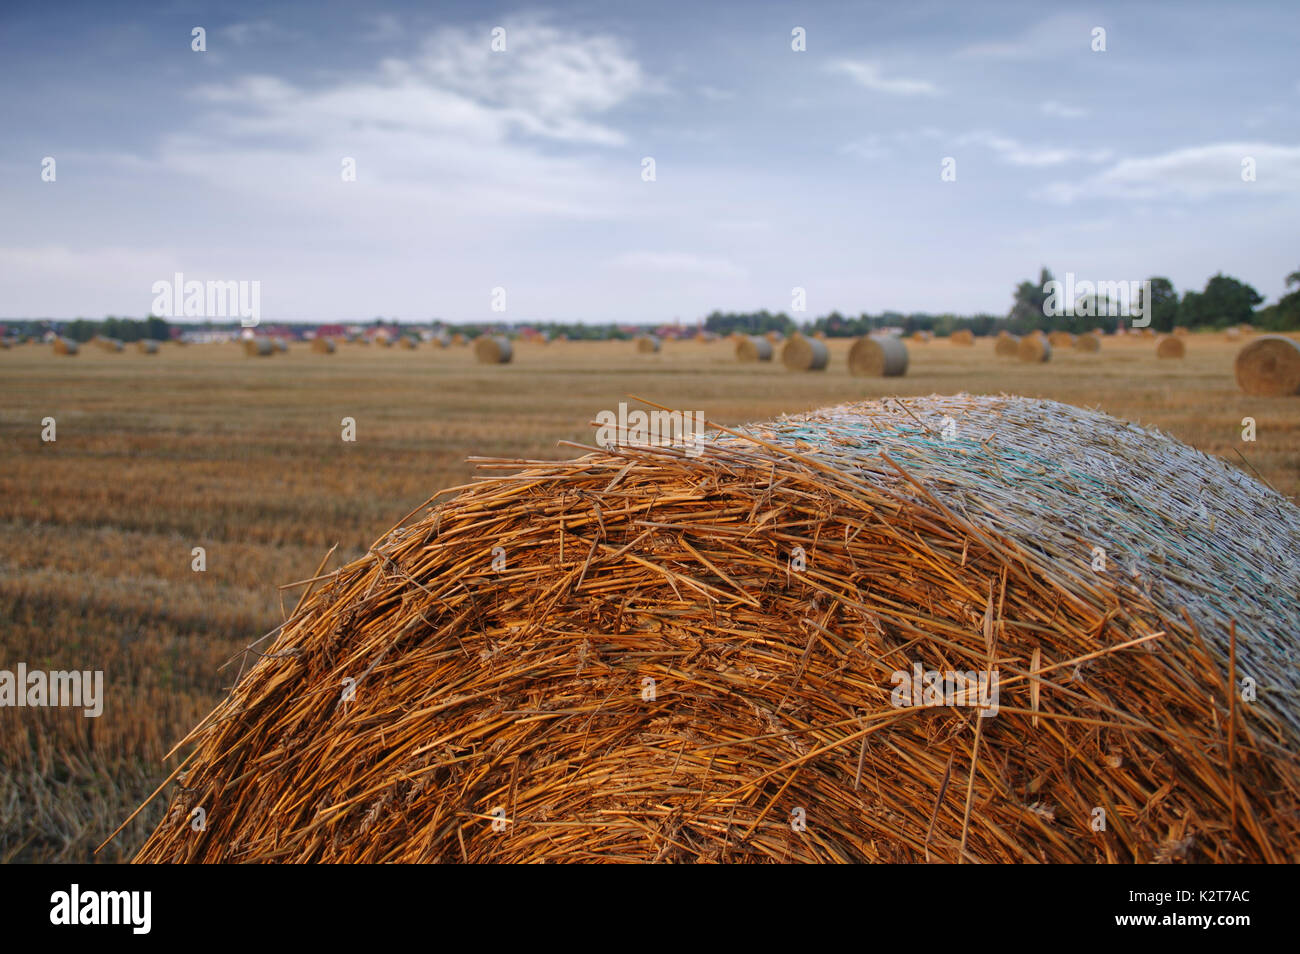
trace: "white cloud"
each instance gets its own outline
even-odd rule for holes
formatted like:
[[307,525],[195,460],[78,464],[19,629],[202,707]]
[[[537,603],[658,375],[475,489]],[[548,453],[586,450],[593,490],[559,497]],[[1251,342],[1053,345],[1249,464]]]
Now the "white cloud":
[[873,91],[896,95],[935,95],[941,91],[929,81],[903,78],[886,78],[879,63],[864,61],[840,60],[827,65],[829,70],[847,75],[860,85]]
[[1010,164],[1021,166],[1049,166],[1079,161],[1096,162],[1106,162],[1114,153],[1110,150],[1081,150],[1058,146],[1026,145],[1014,139],[986,131],[976,131],[959,137],[954,141],[958,145],[979,145],[991,149]]
[[1069,106],[1054,100],[1049,100],[1040,104],[1040,111],[1046,115],[1061,118],[1082,118],[1088,115],[1089,111],[1083,108]]
[[746,270],[724,259],[696,255],[691,253],[639,251],[621,254],[611,262],[615,266],[652,272],[684,274],[717,279],[737,279],[746,277]]
[[[1199,199],[1226,194],[1247,197],[1258,194],[1295,193],[1300,190],[1300,147],[1257,143],[1222,143],[1186,148],[1148,157],[1125,159],[1094,175],[1073,183],[1055,182],[1042,191],[1042,197],[1062,203],[1070,203],[1080,198],[1159,199]],[[1249,157],[1256,162],[1256,181],[1248,182],[1242,180],[1242,161]]]

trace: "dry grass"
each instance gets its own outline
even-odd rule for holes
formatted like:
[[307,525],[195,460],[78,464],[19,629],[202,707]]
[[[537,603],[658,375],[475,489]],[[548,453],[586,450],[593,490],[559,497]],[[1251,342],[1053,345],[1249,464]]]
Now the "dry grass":
[[[108,704],[98,721],[62,712],[0,709],[0,858],[81,860],[169,771],[160,756],[217,702],[234,673],[218,669],[229,656],[282,620],[275,584],[310,576],[327,548],[338,542],[338,562],[359,557],[376,536],[438,489],[468,481],[470,455],[552,459],[570,456],[556,441],[591,442],[593,416],[633,393],[730,425],[847,401],[894,394],[1009,392],[1057,399],[1163,429],[1179,439],[1259,474],[1286,496],[1300,493],[1300,417],[1295,400],[1242,395],[1232,373],[1238,344],[1191,334],[1184,361],[1159,361],[1149,341],[1106,339],[1101,356],[1061,351],[1046,365],[992,362],[984,348],[918,348],[905,378],[851,378],[845,362],[849,341],[831,340],[831,368],[822,375],[790,375],[772,364],[739,364],[731,342],[664,342],[661,359],[649,365],[625,344],[562,343],[522,351],[509,366],[476,366],[455,350],[342,348],[329,363],[301,348],[268,362],[250,362],[233,345],[166,349],[146,363],[87,348],[71,363],[41,346],[0,351],[0,434],[7,454],[0,474],[0,634],[4,665],[104,669]],[[152,826],[145,815],[107,849],[109,858],[130,856]],[[58,444],[42,444],[40,420],[58,419]],[[340,419],[356,418],[358,443],[340,441]],[[1241,443],[1241,419],[1257,420],[1258,442]],[[207,572],[189,569],[194,546],[207,547]]]

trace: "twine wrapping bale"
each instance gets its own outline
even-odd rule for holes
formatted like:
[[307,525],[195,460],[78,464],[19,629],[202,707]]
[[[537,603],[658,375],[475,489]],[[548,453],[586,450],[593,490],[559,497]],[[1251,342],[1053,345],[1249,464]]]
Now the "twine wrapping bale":
[[159,342],[154,339],[144,338],[137,340],[136,345],[137,350],[142,353],[148,355],[157,355],[159,352]]
[[908,367],[908,352],[905,343],[896,336],[863,336],[857,339],[851,347],[848,356],[848,365],[850,373],[856,376],[879,377],[891,377],[905,375]]
[[968,329],[961,329],[953,331],[949,337],[951,344],[961,346],[973,346],[975,341],[973,332]]
[[1181,338],[1172,335],[1160,337],[1156,350],[1157,357],[1162,359],[1169,358],[1180,359],[1185,356],[1186,346]]
[[804,372],[825,370],[829,361],[829,350],[825,343],[814,338],[809,338],[796,333],[788,339],[782,348],[781,361],[788,370]]
[[477,361],[481,364],[502,364],[512,361],[513,353],[512,345],[509,339],[501,335],[479,335],[474,342],[474,349]]
[[[588,861],[859,862],[1294,862],[1300,859],[1300,675],[1293,640],[1300,627],[1300,509],[1239,470],[1164,436],[1092,411],[1026,398],[953,396],[871,402],[790,417],[702,440],[700,455],[635,445],[561,462],[483,461],[487,476],[429,504],[344,567],[316,574],[272,641],[252,645],[232,694],[191,736],[183,781],[137,862],[584,862]],[[1260,686],[1256,702],[1240,703],[1236,685],[1246,674]],[[806,809],[806,832],[790,826],[796,808]],[[1094,831],[1095,806],[1106,808],[1106,830]]]
[[53,353],[57,355],[68,356],[74,356],[78,354],[79,346],[75,340],[60,336],[54,338],[52,345]]
[[768,339],[758,336],[743,336],[737,340],[735,352],[737,359],[742,362],[771,361],[774,353],[773,345]]
[[319,336],[313,339],[311,347],[312,353],[329,354],[334,354],[337,349],[333,340],[326,336]]
[[1019,346],[1020,338],[1014,334],[1004,331],[999,333],[995,341],[995,354],[999,356],[1010,357],[1017,357],[1019,353]]
[[1099,352],[1101,348],[1101,339],[1100,335],[1094,332],[1086,332],[1075,337],[1073,344],[1074,349],[1078,351],[1094,353]]
[[1259,396],[1276,397],[1300,394],[1300,346],[1293,339],[1278,335],[1265,335],[1254,340],[1241,349],[1235,360],[1234,367],[1238,386],[1247,394]]
[[1051,332],[1048,336],[1048,341],[1052,347],[1061,349],[1072,348],[1075,346],[1075,335],[1067,331],[1061,330]]
[[1036,333],[1032,333],[1021,338],[1017,344],[1017,356],[1021,362],[1041,363],[1050,361],[1052,348],[1046,336]]
[[659,338],[653,335],[643,335],[636,338],[636,348],[637,352],[643,354],[654,353],[658,353],[661,347],[661,343]]
[[272,356],[275,350],[269,338],[265,337],[253,337],[243,339],[243,346],[246,356],[253,357],[261,357]]

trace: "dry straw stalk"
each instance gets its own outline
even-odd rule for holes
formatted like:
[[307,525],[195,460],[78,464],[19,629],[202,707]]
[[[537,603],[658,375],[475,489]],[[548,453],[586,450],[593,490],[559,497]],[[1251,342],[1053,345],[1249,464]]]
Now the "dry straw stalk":
[[[623,447],[562,462],[479,460],[487,478],[436,497],[352,564],[301,582],[298,609],[254,652],[229,698],[190,736],[192,751],[166,817],[139,853],[138,861],[877,861],[1096,862],[1300,860],[1300,672],[1293,647],[1300,627],[1300,510],[1235,469],[1165,437],[1093,412],[1045,401],[957,396],[862,403],[716,435],[696,457],[668,448]],[[963,706],[897,706],[890,693],[910,667],[994,675],[1000,710],[986,719]],[[1256,702],[1236,700],[1229,655],[1260,686]],[[190,824],[196,807],[207,813],[203,831]]]

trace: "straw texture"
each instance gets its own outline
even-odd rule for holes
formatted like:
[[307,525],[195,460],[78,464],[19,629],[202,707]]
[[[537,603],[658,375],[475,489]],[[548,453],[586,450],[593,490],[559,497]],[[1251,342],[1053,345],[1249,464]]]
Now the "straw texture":
[[[815,412],[708,438],[699,457],[668,447],[626,447],[565,462],[479,461],[490,477],[430,503],[353,564],[316,577],[271,643],[248,653],[232,696],[190,736],[195,748],[166,817],[140,852],[138,861],[1300,861],[1300,677],[1294,633],[1300,632],[1300,510],[1228,465],[1162,436],[1096,413],[1046,401],[956,396],[872,402]],[[987,719],[968,708],[895,705],[891,674],[912,667],[996,674],[1001,710]],[[1257,702],[1242,702],[1230,688],[1247,675],[1260,685]],[[202,832],[189,824],[195,807],[207,812]]]

